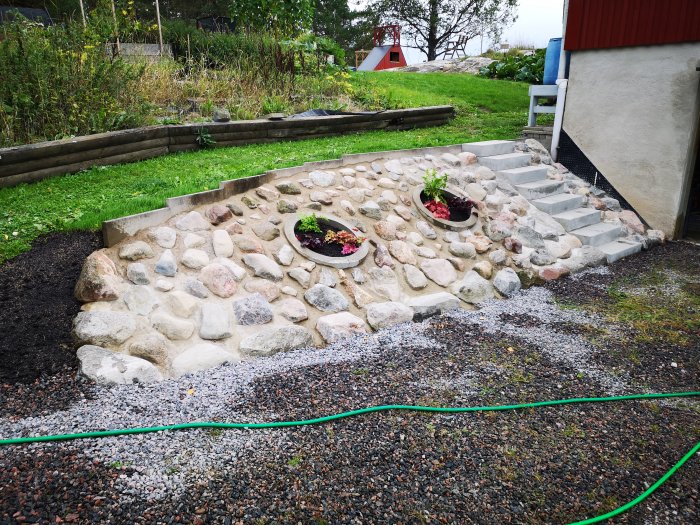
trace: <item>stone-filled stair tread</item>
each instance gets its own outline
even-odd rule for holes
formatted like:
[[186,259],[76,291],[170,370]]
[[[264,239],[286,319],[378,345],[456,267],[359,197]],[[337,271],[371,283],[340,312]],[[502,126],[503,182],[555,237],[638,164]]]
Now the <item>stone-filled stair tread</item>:
[[535,165],[533,166],[526,166],[498,171],[498,174],[505,177],[513,184],[522,184],[546,179],[547,175],[547,167],[543,165]]
[[516,189],[521,190],[531,190],[544,188],[557,187],[561,187],[565,184],[563,182],[549,179],[544,179],[516,185]]
[[607,256],[608,264],[633,254],[638,253],[642,250],[642,244],[638,242],[625,239],[618,239],[596,247]]

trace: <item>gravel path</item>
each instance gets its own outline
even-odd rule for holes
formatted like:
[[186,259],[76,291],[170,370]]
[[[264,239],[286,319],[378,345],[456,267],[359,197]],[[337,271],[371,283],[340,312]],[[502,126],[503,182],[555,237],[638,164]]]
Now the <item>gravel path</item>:
[[[639,494],[680,458],[700,437],[700,403],[686,400],[631,402],[472,415],[372,414],[315,427],[259,431],[198,430],[38,445],[0,448],[0,523],[527,523],[566,523],[611,510]],[[697,369],[685,366],[646,370],[658,362],[642,359],[639,365],[624,367],[601,358],[608,340],[590,336],[608,328],[603,317],[582,309],[560,308],[561,296],[581,302],[604,299],[609,283],[626,272],[627,266],[615,265],[553,286],[527,290],[507,301],[491,301],[479,310],[457,312],[420,323],[403,325],[317,350],[303,350],[149,386],[101,388],[76,378],[70,369],[30,384],[5,385],[0,414],[0,437],[175,423],[194,420],[261,421],[314,417],[375,404],[398,403],[450,406],[505,403],[649,391],[698,389]],[[656,495],[615,522],[631,524],[688,524],[700,522],[700,458],[695,458]],[[656,253],[689,260],[688,271],[697,271],[699,249],[673,245]],[[628,260],[638,274],[658,260],[649,252]],[[694,354],[700,346],[700,336],[687,348],[674,349],[677,354]]]

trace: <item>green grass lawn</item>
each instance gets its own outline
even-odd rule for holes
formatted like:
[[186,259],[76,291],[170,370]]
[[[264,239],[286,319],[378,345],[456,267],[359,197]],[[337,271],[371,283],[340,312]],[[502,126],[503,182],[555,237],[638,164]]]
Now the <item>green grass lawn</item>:
[[270,169],[299,165],[307,161],[331,159],[350,153],[445,145],[480,140],[516,138],[527,121],[528,96],[526,84],[486,79],[464,74],[444,74],[386,73],[355,74],[353,82],[369,83],[386,94],[395,106],[405,107],[450,104],[456,107],[457,117],[447,126],[396,132],[377,131],[301,141],[214,149],[175,154],[136,163],[94,168],[77,174],[60,176],[35,183],[0,189],[0,263],[30,249],[32,241],[40,235],[50,232],[100,228],[102,221],[162,207],[166,198],[216,188],[220,181],[256,175]]

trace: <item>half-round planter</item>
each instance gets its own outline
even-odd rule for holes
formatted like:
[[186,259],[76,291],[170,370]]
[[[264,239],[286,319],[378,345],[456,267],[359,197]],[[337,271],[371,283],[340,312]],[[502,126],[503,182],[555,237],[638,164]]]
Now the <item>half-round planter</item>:
[[[290,217],[285,223],[284,228],[284,233],[292,247],[300,254],[304,257],[318,264],[340,269],[351,268],[357,266],[365,259],[369,252],[370,244],[368,240],[362,243],[356,252],[347,256],[333,257],[317,253],[307,248],[303,247],[297,238],[294,230],[301,217],[295,215]],[[351,225],[339,218],[331,215],[324,214],[318,217],[336,228],[348,231],[354,235],[357,235],[357,230]]]
[[[469,228],[477,222],[478,216],[475,209],[473,209],[471,215],[467,220],[461,221],[453,221],[441,219],[434,217],[431,211],[427,209],[421,200],[421,194],[425,186],[421,184],[415,188],[412,195],[413,201],[419,212],[428,222],[445,229],[452,231],[461,231]],[[448,185],[444,192],[447,196],[456,197],[469,198],[466,194],[454,186]]]

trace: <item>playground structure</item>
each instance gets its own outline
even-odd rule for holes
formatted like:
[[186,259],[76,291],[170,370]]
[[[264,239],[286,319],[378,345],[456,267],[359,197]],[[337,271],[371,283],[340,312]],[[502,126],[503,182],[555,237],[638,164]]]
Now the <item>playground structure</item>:
[[[397,23],[388,25],[375,27],[373,33],[373,44],[374,48],[370,51],[364,50],[359,50],[355,52],[356,60],[356,68],[360,71],[375,71],[407,66],[407,63],[400,42],[400,27]],[[384,43],[387,41],[391,42],[390,44]]]

